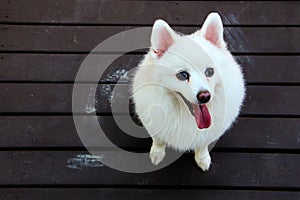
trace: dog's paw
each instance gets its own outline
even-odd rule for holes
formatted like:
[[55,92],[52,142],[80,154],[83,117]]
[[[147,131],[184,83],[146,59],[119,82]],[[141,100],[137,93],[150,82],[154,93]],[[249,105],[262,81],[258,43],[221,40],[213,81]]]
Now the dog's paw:
[[211,158],[209,154],[203,158],[198,158],[195,154],[195,160],[198,166],[204,171],[208,171],[210,167],[211,163]]
[[152,164],[157,165],[164,159],[165,155],[166,155],[165,150],[164,148],[154,148],[152,147],[150,151],[150,156]]

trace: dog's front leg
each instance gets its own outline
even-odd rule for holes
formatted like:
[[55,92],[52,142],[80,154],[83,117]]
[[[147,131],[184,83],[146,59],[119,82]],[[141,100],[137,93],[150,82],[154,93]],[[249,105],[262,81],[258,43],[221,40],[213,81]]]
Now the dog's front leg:
[[152,137],[152,142],[153,140],[150,152],[150,156],[152,164],[157,165],[162,161],[165,156],[165,150],[166,144],[163,142],[154,137]]
[[195,160],[198,166],[204,171],[208,171],[209,168],[211,163],[211,158],[208,150],[208,146],[204,146],[204,147],[200,149],[201,148],[196,148],[195,151]]

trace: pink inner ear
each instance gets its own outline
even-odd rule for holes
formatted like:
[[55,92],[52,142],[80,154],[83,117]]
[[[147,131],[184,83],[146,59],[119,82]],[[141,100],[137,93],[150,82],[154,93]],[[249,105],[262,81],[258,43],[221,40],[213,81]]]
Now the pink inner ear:
[[218,33],[218,29],[217,29],[216,25],[212,24],[208,26],[205,34],[205,38],[212,43],[217,46],[220,47],[220,43],[219,38],[220,37]]
[[158,41],[159,39],[159,44],[156,50],[154,50],[154,51],[158,57],[161,57],[168,49],[172,44],[173,42],[173,40],[169,32],[164,28],[162,28],[159,33]]

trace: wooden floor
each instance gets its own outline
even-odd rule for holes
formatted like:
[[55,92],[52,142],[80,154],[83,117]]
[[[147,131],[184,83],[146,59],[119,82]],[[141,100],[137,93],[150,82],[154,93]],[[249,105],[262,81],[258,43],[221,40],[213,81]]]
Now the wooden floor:
[[[1,0],[0,5],[0,185],[0,199],[152,199],[228,199],[255,200],[259,199],[286,200],[300,199],[300,40],[300,2],[277,1],[271,2],[222,2],[212,1],[204,2],[114,1],[82,0],[58,0],[54,1],[38,0]],[[133,174],[118,171],[105,166],[98,162],[93,165],[84,165],[79,158],[87,157],[88,153],[77,134],[72,116],[72,90],[77,71],[85,57],[94,47],[109,36],[136,27],[150,27],[156,19],[161,18],[167,21],[176,30],[189,34],[199,28],[210,11],[216,11],[221,14],[225,27],[225,38],[231,50],[243,67],[247,83],[247,99],[238,122],[231,131],[220,140],[212,151],[213,164],[209,172],[203,173],[196,167],[192,154],[185,154],[179,159],[165,168],[151,173]],[[122,148],[134,151],[148,151],[150,147],[150,140],[131,137],[120,130],[113,120],[109,103],[110,91],[120,76],[137,65],[142,56],[142,52],[133,52],[118,59],[107,69],[98,86],[97,93],[98,100],[97,109],[99,121],[105,128],[106,133],[113,142]]]

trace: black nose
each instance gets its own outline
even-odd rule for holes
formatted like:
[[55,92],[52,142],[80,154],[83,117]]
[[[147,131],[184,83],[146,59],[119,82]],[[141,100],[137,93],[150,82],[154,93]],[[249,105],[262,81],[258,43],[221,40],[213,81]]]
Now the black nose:
[[207,91],[200,91],[197,96],[198,101],[201,103],[206,103],[210,100],[210,96],[211,97],[209,92]]

